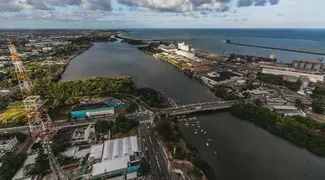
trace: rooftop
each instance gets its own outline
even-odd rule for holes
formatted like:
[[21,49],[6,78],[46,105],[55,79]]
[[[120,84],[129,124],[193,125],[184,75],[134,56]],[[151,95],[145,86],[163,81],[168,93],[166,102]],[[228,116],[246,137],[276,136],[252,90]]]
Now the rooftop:
[[119,158],[127,156],[127,157],[134,154],[134,153],[139,151],[138,146],[137,137],[135,136],[131,136],[133,137],[128,137],[121,139],[109,140],[104,142],[104,147],[102,161],[106,160],[110,160]]
[[103,144],[99,144],[91,146],[90,155],[90,157],[94,157],[94,159],[101,159],[102,157],[103,148]]
[[106,161],[99,163],[93,165],[93,169],[91,175],[94,176],[109,172],[125,169],[128,167],[128,162],[130,161],[130,157],[122,157],[122,158]]

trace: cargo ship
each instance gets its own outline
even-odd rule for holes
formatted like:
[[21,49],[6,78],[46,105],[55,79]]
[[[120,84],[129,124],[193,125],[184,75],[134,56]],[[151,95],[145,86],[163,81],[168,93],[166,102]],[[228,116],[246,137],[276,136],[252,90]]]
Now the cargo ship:
[[251,62],[271,62],[273,63],[277,61],[276,55],[275,54],[271,54],[270,57],[268,57],[252,55],[244,54],[246,55],[241,54],[237,54],[231,53],[229,57],[230,60],[245,60]]

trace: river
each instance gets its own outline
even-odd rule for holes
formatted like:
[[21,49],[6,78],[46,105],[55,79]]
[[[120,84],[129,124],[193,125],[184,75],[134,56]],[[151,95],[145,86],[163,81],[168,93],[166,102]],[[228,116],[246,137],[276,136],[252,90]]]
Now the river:
[[[181,123],[181,129],[187,136],[190,142],[196,146],[204,158],[215,170],[217,176],[223,180],[325,180],[325,158],[320,158],[306,151],[261,129],[250,123],[234,117],[225,111],[212,113],[196,115],[200,124],[200,128],[207,132],[206,134],[202,133],[194,134],[194,127],[190,126],[188,127]],[[165,95],[174,99],[180,104],[212,100],[217,99],[210,90],[195,80],[188,77],[181,72],[177,71],[174,67],[164,62],[137,50],[135,46],[116,42],[114,43],[97,43],[91,48],[71,61],[66,70],[62,76],[62,81],[82,79],[95,76],[110,77],[114,76],[129,75],[138,87],[151,87],[164,93]],[[210,147],[205,146],[207,141]],[[213,142],[208,142],[209,138]]]

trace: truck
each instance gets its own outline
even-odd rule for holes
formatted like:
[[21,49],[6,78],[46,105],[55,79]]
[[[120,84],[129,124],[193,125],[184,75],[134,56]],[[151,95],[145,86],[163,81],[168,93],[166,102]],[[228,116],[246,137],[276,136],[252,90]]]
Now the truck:
[[202,109],[202,106],[199,106],[195,107],[195,110],[199,110]]

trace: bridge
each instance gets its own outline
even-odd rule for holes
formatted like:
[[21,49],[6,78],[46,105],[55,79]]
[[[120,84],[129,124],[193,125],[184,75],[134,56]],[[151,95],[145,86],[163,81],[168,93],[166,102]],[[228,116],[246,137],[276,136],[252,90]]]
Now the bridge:
[[197,103],[180,106],[173,107],[169,108],[163,109],[158,110],[155,114],[157,115],[161,114],[178,115],[188,114],[191,113],[207,111],[214,110],[218,110],[230,108],[236,101],[237,100],[232,100],[230,101],[213,101],[209,102]]
[[[137,119],[141,123],[148,123],[152,121],[156,115],[164,114],[173,115],[181,115],[193,113],[197,112],[201,112],[213,110],[217,110],[226,109],[232,106],[236,101],[232,100],[233,101],[216,101],[197,103],[185,105],[179,105],[179,106],[162,109],[153,109],[138,113],[127,114],[126,117],[133,119]],[[107,120],[114,121],[118,115],[108,116],[95,117],[86,119],[82,119],[69,121],[65,120],[55,121],[54,123],[57,128],[60,128],[78,126],[87,125],[87,124],[96,122],[98,120]],[[19,126],[17,127],[4,128],[0,129],[0,133],[9,132],[16,132],[21,131],[19,132],[29,133],[29,126]]]

